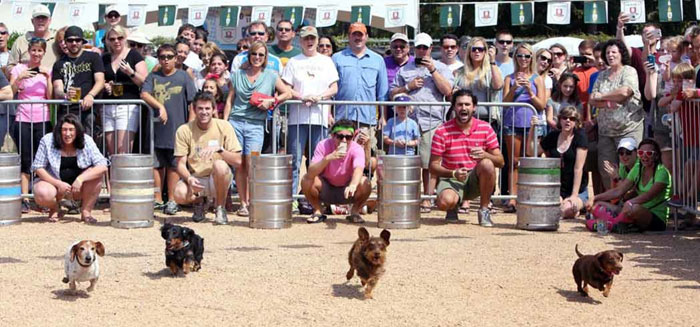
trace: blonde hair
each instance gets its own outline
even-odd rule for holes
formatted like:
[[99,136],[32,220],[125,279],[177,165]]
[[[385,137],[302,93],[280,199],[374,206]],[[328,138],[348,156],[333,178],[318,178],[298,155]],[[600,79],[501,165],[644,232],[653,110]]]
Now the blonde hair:
[[581,115],[576,108],[577,107],[571,106],[567,106],[560,111],[557,117],[558,117],[557,122],[557,127],[560,131],[561,129],[561,118],[566,117],[574,117],[576,121],[575,124],[575,128],[581,128]]
[[[105,40],[109,40],[109,37],[111,33],[115,33],[117,37],[123,37],[125,40],[127,37],[127,31],[122,26],[118,25],[111,26],[105,35]],[[111,42],[109,42],[108,44],[107,42],[109,49],[110,47],[109,52],[113,52],[111,48],[112,48]]]
[[203,45],[203,46],[200,52],[200,58],[201,58],[206,54],[210,54],[212,55],[218,53],[223,53],[223,51],[219,48],[217,44],[213,42],[208,42]]
[[[471,86],[476,85],[477,87],[482,89],[488,87],[487,79],[491,73],[490,60],[488,52],[488,45],[485,39],[481,37],[473,37],[467,45],[467,51],[464,60],[464,65],[462,73],[467,86]],[[478,67],[473,66],[471,56],[470,57],[472,49],[477,42],[481,42],[484,48],[484,58]]]
[[250,68],[251,66],[250,61],[251,63],[251,54],[259,49],[264,49],[265,51],[265,56],[262,65],[263,71],[266,67],[269,55],[267,47],[264,42],[256,41],[251,44],[247,54],[248,60],[248,61],[241,66],[241,68],[246,69]]
[[550,61],[546,69],[541,73],[538,72],[538,75],[543,76],[547,76],[552,65],[553,55],[550,50],[545,48],[540,48],[542,49],[537,50],[534,60],[532,60],[536,62],[536,69],[540,68],[536,61],[539,61],[539,57],[545,52],[549,53],[550,55]]
[[528,68],[530,74],[536,73],[536,61],[534,57],[535,53],[534,50],[530,44],[526,43],[520,43],[516,48],[514,52],[516,57],[514,61],[514,72],[519,72],[521,67],[519,65],[519,61],[517,60],[517,56],[518,52],[521,48],[526,50],[526,51],[530,52],[531,57],[530,64]]
[[695,71],[692,65],[688,63],[684,62],[683,63],[677,64],[673,70],[672,69],[671,76],[672,78],[693,79],[695,78]]

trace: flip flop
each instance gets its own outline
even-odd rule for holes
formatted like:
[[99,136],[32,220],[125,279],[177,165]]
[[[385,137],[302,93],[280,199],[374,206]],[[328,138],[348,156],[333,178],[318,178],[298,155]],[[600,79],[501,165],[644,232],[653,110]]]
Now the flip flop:
[[[65,213],[66,212],[62,210],[60,206],[57,207],[59,208],[55,211],[52,209],[48,209],[48,221],[52,223],[58,222],[60,219],[64,217]],[[57,214],[56,218],[52,216],[55,214]]]
[[432,211],[431,207],[422,205],[420,207],[420,212],[423,213],[430,213]]
[[469,214],[469,208],[467,207],[461,207],[458,209],[458,213],[461,214]]
[[327,216],[322,214],[315,214],[317,213],[313,214],[305,221],[310,224],[315,223],[319,223],[324,222],[327,218]]
[[346,216],[346,220],[352,223],[359,223],[357,224],[363,223],[365,222],[363,218],[358,214],[353,214]]
[[86,216],[88,217],[84,217],[80,219],[87,224],[93,224],[97,223],[97,221],[94,217],[90,216]]

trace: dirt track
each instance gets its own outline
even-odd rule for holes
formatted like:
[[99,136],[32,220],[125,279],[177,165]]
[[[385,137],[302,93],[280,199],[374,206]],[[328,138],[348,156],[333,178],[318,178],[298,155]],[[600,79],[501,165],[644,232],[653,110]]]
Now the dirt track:
[[[340,216],[319,225],[307,225],[299,216],[290,230],[256,230],[247,228],[247,221],[237,216],[230,226],[212,226],[210,213],[206,223],[196,224],[189,222],[189,212],[172,220],[194,228],[205,240],[205,252],[202,271],[174,279],[164,265],[164,243],[159,234],[160,217],[152,229],[120,230],[108,226],[108,215],[98,215],[99,226],[89,226],[73,221],[50,224],[40,217],[28,218],[20,225],[0,228],[3,244],[0,250],[0,326],[70,325],[93,326],[231,325],[338,326],[381,325],[388,326],[522,325],[689,326],[700,324],[700,232],[599,236],[585,231],[581,220],[563,222],[558,232],[531,232],[514,229],[515,215],[495,214],[496,228],[486,229],[475,225],[476,214],[469,215],[465,224],[445,225],[441,213],[434,213],[418,230],[393,230],[386,274],[375,289],[374,300],[363,301],[358,278],[346,283],[347,253],[357,234],[357,226],[347,224]],[[577,294],[571,273],[576,242],[584,254],[615,248],[625,253],[624,269],[616,279],[610,297],[604,298],[600,292],[592,291],[592,298],[583,298]],[[93,294],[84,292],[87,284],[79,285],[80,294],[71,296],[62,282],[65,248],[77,239],[94,239],[104,242],[106,249],[101,278]],[[378,234],[375,217],[369,217],[367,226],[372,234]]]

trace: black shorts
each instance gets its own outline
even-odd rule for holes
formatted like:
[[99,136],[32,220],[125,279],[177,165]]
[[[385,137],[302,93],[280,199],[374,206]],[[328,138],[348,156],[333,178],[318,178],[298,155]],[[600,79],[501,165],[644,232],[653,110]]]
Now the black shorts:
[[322,203],[329,204],[348,204],[353,203],[353,197],[345,198],[344,192],[346,187],[344,186],[339,187],[333,185],[328,182],[325,178],[319,177],[322,182],[322,187],[320,195],[320,199]]
[[154,168],[176,168],[177,166],[176,158],[174,156],[174,149],[155,148],[154,161]]
[[658,216],[654,214],[652,214],[652,219],[649,225],[645,230],[650,231],[665,231],[666,227],[666,222]]

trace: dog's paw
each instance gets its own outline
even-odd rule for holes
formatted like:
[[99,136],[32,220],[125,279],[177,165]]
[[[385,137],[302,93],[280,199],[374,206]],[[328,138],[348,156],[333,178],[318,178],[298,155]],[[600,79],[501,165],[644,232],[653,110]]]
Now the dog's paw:
[[364,295],[364,299],[367,300],[373,299],[373,297],[371,293],[369,293],[365,292]]
[[91,286],[87,288],[87,290],[88,292],[92,292],[94,290],[94,286]]
[[346,275],[347,280],[351,280],[353,278],[354,274],[354,269],[352,269],[348,271]]

